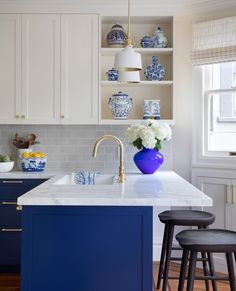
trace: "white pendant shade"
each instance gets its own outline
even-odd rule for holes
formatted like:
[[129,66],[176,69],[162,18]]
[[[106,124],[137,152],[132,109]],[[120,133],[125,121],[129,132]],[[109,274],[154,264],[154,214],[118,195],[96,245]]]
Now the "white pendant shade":
[[140,75],[139,71],[120,71],[119,74],[118,80],[119,82],[132,83],[139,83],[140,81]]
[[135,52],[132,46],[133,45],[127,45],[120,53],[116,54],[115,58],[115,62],[114,65],[115,69],[119,71],[119,72],[134,71],[140,71],[142,68],[141,57],[140,53]]

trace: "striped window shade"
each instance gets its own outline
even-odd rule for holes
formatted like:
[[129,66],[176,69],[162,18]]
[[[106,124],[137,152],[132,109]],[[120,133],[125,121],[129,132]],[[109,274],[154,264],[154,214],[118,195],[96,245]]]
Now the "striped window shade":
[[219,63],[223,62],[236,61],[236,16],[204,22],[194,24],[193,29],[193,50],[191,56],[192,61],[193,65],[201,65]]

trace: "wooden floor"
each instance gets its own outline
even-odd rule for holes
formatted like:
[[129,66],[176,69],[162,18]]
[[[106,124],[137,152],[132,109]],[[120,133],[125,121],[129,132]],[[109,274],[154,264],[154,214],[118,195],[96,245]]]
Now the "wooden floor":
[[[18,275],[2,274],[0,274],[0,291],[18,291],[20,290],[19,286],[20,282],[20,279]],[[230,291],[229,285],[228,282],[217,282],[218,288],[219,291]],[[194,287],[194,291],[204,291],[205,287],[204,282],[200,281],[195,281]],[[176,280],[170,280],[169,287],[169,291],[177,291],[178,281]],[[178,275],[178,265],[172,263],[171,268],[171,275],[173,276]],[[158,267],[158,263],[154,263],[153,267],[154,273],[155,285],[156,283],[157,273]],[[199,271],[198,269],[198,273],[202,273]],[[55,290],[50,290],[53,291],[57,291]]]

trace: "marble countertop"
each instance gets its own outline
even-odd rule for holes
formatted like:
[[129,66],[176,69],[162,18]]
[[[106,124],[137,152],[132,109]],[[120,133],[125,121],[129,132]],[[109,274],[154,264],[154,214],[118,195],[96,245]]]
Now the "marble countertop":
[[[51,178],[50,179],[27,193],[18,198],[18,205],[51,205],[89,206],[163,206],[212,206],[212,199],[172,171],[157,171],[154,175],[145,175],[136,173],[126,174],[126,180],[124,184],[115,183],[114,185],[100,185],[96,188],[92,186],[64,185],[56,185],[55,182],[62,178],[66,173],[62,173],[58,174],[54,173],[36,174],[29,174],[23,177]],[[14,173],[9,173],[9,176]]]

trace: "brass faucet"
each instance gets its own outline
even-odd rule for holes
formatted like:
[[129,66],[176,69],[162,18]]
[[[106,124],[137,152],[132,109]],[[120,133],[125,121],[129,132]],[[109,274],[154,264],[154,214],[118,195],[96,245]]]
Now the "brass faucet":
[[97,149],[100,143],[104,140],[110,139],[116,141],[119,145],[120,153],[120,157],[119,174],[119,183],[124,183],[125,181],[124,164],[124,146],[121,140],[115,136],[111,135],[104,135],[97,139],[97,140],[94,146],[93,153],[93,157],[96,157],[97,151]]

